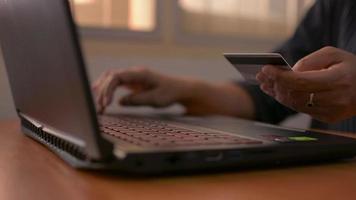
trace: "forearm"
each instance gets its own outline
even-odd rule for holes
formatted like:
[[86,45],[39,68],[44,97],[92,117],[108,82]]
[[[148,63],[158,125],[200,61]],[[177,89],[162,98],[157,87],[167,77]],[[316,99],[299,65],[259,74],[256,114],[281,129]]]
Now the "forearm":
[[187,114],[194,115],[224,115],[243,118],[248,119],[254,119],[255,117],[254,105],[252,100],[249,94],[241,87],[235,84],[230,82],[218,84],[212,84],[207,82],[196,80],[186,81],[189,85],[190,91],[184,93],[187,95],[183,95],[180,102],[185,106],[187,110]]

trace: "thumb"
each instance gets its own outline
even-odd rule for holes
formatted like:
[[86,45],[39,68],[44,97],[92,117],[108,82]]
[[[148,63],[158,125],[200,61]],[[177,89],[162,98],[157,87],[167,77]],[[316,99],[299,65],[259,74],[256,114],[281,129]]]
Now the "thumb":
[[325,47],[303,58],[296,63],[293,68],[293,71],[297,71],[301,72],[306,71],[313,71],[325,69],[335,64],[342,62],[343,52],[342,50],[332,47]]

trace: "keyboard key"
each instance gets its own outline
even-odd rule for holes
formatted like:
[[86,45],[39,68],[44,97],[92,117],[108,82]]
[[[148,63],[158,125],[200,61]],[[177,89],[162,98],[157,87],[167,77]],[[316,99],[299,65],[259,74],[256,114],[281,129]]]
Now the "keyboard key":
[[262,144],[262,141],[242,137],[233,135],[216,132],[201,132],[178,127],[156,120],[144,118],[124,117],[119,118],[103,117],[99,119],[100,125],[100,129],[104,134],[108,134],[126,142],[136,145],[143,146],[175,147],[176,146],[191,146],[214,145],[253,145]]

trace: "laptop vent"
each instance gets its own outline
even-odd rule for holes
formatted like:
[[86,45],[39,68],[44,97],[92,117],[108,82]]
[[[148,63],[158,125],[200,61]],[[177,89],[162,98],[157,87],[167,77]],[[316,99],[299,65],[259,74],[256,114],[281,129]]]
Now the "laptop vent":
[[32,123],[27,120],[23,118],[21,118],[21,122],[23,126],[31,131],[33,136],[40,140],[41,142],[45,143],[55,149],[58,150],[64,151],[68,153],[78,159],[83,160],[87,160],[87,156],[86,155],[81,148],[77,145],[60,138],[42,130],[41,128],[38,128],[32,124]]

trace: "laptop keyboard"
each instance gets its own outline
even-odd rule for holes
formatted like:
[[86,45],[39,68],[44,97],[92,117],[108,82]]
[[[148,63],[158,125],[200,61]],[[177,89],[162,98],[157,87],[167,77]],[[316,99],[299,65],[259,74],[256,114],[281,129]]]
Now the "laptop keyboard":
[[260,141],[219,132],[205,131],[196,131],[170,124],[161,121],[147,118],[123,116],[117,117],[110,117],[104,116],[99,118],[100,129],[104,134],[108,134],[131,144],[142,146],[168,147],[191,146],[216,145],[235,145],[239,144],[248,145],[254,145],[263,143]]

